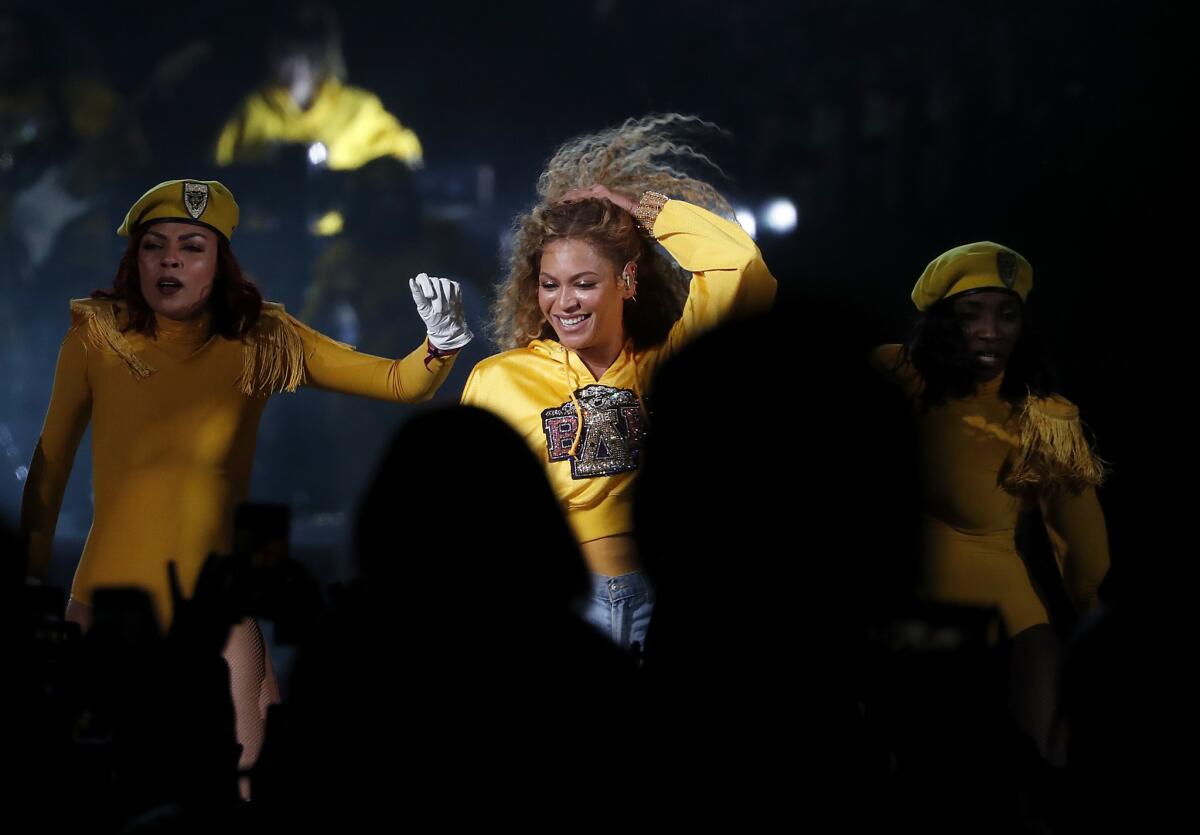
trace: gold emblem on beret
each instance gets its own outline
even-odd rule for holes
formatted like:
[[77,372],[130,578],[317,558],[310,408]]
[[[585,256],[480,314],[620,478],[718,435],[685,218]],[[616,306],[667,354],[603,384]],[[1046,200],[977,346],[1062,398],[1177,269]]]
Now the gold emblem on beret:
[[1017,269],[1018,266],[1017,257],[1014,253],[1000,249],[996,254],[998,276],[1006,287],[1011,290],[1016,279]]
[[183,187],[183,200],[185,208],[193,219],[199,219],[207,207],[209,198],[209,187],[206,183],[192,182],[184,182]]

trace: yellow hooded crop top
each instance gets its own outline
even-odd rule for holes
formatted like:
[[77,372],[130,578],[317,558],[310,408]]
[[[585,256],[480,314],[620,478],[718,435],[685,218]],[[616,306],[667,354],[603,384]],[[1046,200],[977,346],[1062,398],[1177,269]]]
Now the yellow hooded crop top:
[[772,304],[777,286],[753,240],[736,224],[681,200],[669,200],[654,221],[652,233],[679,265],[693,274],[683,313],[661,345],[637,352],[629,340],[612,365],[597,381],[577,355],[551,339],[533,340],[528,346],[488,357],[474,367],[463,390],[462,403],[488,409],[505,419],[526,441],[545,466],[548,478],[580,543],[632,532],[631,489],[639,462],[640,449],[647,430],[644,402],[645,387],[660,363],[694,337],[728,317],[764,310]]
[[397,402],[413,402],[430,398],[449,373],[454,356],[434,359],[426,366],[426,342],[405,358],[396,361],[361,354],[314,331],[287,314],[280,305],[264,304],[258,322],[242,342],[211,334],[209,317],[177,322],[158,316],[155,336],[120,330],[120,303],[88,299],[71,303],[73,323],[60,349],[51,400],[25,486],[20,527],[28,545],[28,574],[41,578],[49,566],[54,529],[77,447],[90,420],[92,427],[94,518],[72,585],[71,596],[86,604],[97,586],[137,586],[151,593],[164,624],[173,616],[165,565],[174,559],[185,595],[190,595],[202,563],[210,552],[227,552],[231,544],[232,508],[247,495],[259,419],[270,394],[303,385]]

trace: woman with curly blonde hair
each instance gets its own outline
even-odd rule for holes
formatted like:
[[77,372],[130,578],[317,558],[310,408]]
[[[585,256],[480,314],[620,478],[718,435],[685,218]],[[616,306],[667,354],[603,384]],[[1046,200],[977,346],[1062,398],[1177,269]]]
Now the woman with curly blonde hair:
[[734,222],[713,212],[732,215],[728,201],[711,185],[684,173],[679,165],[715,165],[679,137],[685,130],[714,127],[694,117],[671,114],[629,120],[620,126],[570,140],[551,159],[538,180],[538,204],[518,218],[507,277],[499,285],[492,318],[493,337],[502,351],[475,366],[463,392],[462,403],[490,409],[509,421],[542,460],[593,575],[593,592],[584,617],[623,647],[643,641],[653,603],[632,538],[631,491],[648,425],[644,387],[660,363],[700,332],[732,316],[767,308],[777,287],[752,239]]

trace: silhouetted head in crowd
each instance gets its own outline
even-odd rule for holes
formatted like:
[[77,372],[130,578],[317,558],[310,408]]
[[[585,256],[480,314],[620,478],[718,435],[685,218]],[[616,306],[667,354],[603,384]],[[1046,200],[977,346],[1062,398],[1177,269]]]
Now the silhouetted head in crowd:
[[632,665],[626,655],[576,617],[570,603],[589,586],[577,545],[540,466],[523,440],[497,417],[480,409],[452,406],[421,413],[403,425],[380,463],[358,510],[356,546],[368,594],[354,610],[339,609],[319,643],[302,648],[293,679],[290,723],[269,740],[269,763],[256,787],[284,819],[309,817],[314,810],[390,809],[395,797],[392,770],[379,767],[400,752],[421,764],[408,789],[420,803],[443,805],[468,795],[490,809],[487,798],[558,797],[572,786],[595,786],[594,765],[627,755],[618,745],[596,753],[586,743],[589,724],[606,707],[610,715],[627,701]]
[[893,596],[903,597],[913,578],[916,530],[916,460],[906,406],[864,361],[873,337],[859,312],[803,302],[716,330],[687,348],[661,370],[651,394],[651,430],[635,505],[635,525],[642,557],[659,591],[659,604],[647,643],[649,652],[679,650],[726,643],[731,652],[816,638],[806,630],[818,629],[823,642]]
[[534,610],[565,610],[570,600],[588,588],[586,572],[573,536],[541,468],[522,439],[498,417],[478,409],[456,406],[428,411],[406,422],[383,458],[359,508],[356,542],[361,568],[371,587],[385,594],[437,594],[443,606],[455,608],[455,597],[475,610],[513,610],[513,600],[519,601],[514,617],[532,616]]
[[[713,331],[687,347],[660,370],[648,398],[651,429],[635,500],[634,520],[640,555],[659,595],[646,641],[645,670],[650,686],[650,732],[673,781],[687,787],[678,797],[682,809],[702,795],[710,815],[718,809],[761,814],[783,800],[848,818],[871,814],[870,794],[887,767],[866,730],[862,708],[869,626],[887,619],[889,605],[906,601],[915,577],[917,471],[908,406],[867,364],[868,351],[878,341],[855,310],[799,301]],[[669,794],[674,790],[661,780],[651,792]],[[802,787],[793,780],[798,768],[807,774]]]

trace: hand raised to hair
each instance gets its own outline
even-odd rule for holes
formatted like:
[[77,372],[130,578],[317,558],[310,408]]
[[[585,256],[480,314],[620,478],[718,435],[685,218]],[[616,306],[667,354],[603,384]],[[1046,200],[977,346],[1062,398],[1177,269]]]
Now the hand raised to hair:
[[638,204],[638,200],[622,194],[614,192],[602,185],[597,184],[587,187],[573,189],[565,193],[558,202],[567,203],[576,202],[589,198],[604,198],[632,215]]
[[448,279],[432,277],[422,273],[410,280],[410,289],[419,314],[426,325],[429,342],[433,347],[443,351],[459,349],[469,343],[474,337],[466,322],[459,283]]

